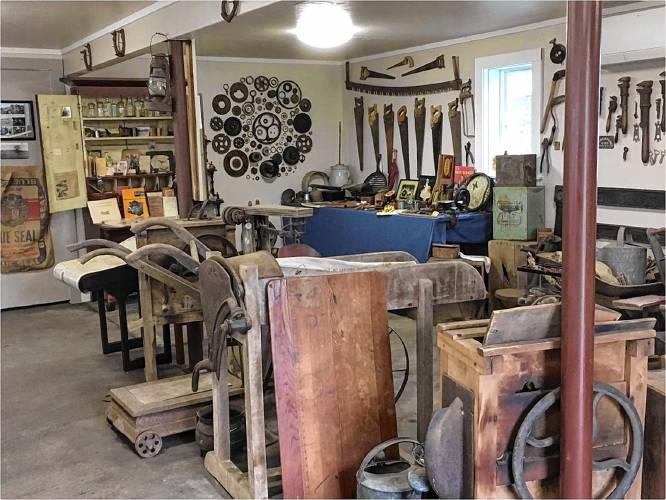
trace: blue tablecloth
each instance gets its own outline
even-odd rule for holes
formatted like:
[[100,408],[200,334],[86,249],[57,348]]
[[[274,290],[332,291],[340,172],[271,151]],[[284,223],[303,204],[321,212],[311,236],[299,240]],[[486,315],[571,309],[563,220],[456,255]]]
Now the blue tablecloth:
[[433,243],[483,243],[492,238],[492,221],[490,213],[477,213],[461,214],[456,224],[448,228],[450,219],[446,214],[436,218],[399,215],[387,216],[377,216],[375,212],[349,209],[324,207],[314,209],[314,215],[307,220],[305,235],[303,241],[314,248],[323,256],[354,254],[384,251],[406,251],[422,262],[426,262],[430,256]]

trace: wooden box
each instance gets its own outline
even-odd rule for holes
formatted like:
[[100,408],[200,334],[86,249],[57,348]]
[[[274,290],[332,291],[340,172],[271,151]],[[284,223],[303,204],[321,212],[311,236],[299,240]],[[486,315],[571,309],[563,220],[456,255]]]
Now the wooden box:
[[[483,340],[487,332],[501,327],[492,319],[438,324],[438,346],[440,350],[440,374],[442,378],[442,404],[447,407],[455,396],[461,398],[465,415],[471,416],[463,428],[463,472],[464,498],[516,498],[510,464],[515,435],[526,412],[538,400],[550,391],[560,386],[560,337],[484,346]],[[626,393],[633,401],[642,419],[645,415],[647,358],[654,346],[654,331],[650,320],[632,320],[603,323],[604,333],[595,334],[594,380],[612,385]],[[607,398],[602,398],[597,410],[599,426],[593,446],[595,461],[603,457],[628,457],[627,431],[618,406]],[[559,498],[559,457],[556,451],[528,447],[529,460],[525,461],[524,476],[534,498]],[[607,471],[594,471],[593,476],[594,498],[605,497],[615,485],[615,477]],[[546,427],[537,430],[540,437],[559,433],[559,412],[552,409],[541,422]],[[640,498],[641,475],[640,471],[626,498]],[[511,334],[523,324],[523,329],[534,329],[529,322],[511,319]]]
[[432,244],[432,257],[436,259],[455,259],[459,257],[460,251],[460,246],[452,244]]
[[517,268],[526,264],[527,254],[520,251],[521,248],[537,242],[534,241],[491,240],[488,244],[488,254],[491,261],[490,271],[488,281],[490,308],[494,309],[495,303],[494,294],[496,290],[507,288],[526,288],[527,284],[527,277],[525,273],[518,272]]
[[495,156],[496,172],[496,186],[507,187],[531,187],[536,186],[536,154],[516,155],[505,155]]
[[538,229],[545,226],[545,187],[495,187],[493,199],[493,238],[511,240],[532,240],[536,239]]

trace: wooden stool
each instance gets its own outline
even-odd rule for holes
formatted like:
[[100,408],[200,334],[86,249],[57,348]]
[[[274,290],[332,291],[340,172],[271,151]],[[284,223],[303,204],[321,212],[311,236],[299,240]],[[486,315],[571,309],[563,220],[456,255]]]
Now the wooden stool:
[[494,294],[496,300],[502,307],[506,309],[513,308],[518,306],[517,300],[522,297],[528,292],[527,289],[519,288],[504,288],[496,290]]

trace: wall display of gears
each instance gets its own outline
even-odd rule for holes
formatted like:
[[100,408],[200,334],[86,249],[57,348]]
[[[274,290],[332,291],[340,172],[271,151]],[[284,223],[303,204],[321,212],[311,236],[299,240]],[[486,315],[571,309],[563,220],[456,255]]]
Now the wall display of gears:
[[238,178],[245,176],[248,180],[271,182],[276,178],[296,170],[313,148],[311,111],[313,102],[303,96],[301,88],[294,80],[281,80],[275,76],[257,75],[245,75],[236,82],[222,84],[223,93],[214,96],[211,104],[215,115],[209,120],[210,130],[217,133],[211,142],[214,152],[223,156],[224,171],[230,176]]

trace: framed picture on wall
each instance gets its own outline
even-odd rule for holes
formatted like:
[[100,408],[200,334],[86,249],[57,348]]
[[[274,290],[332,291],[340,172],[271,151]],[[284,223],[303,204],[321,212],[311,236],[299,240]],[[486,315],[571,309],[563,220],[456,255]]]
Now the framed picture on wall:
[[0,103],[0,139],[4,140],[9,139],[36,140],[33,105],[32,101],[1,100]]

